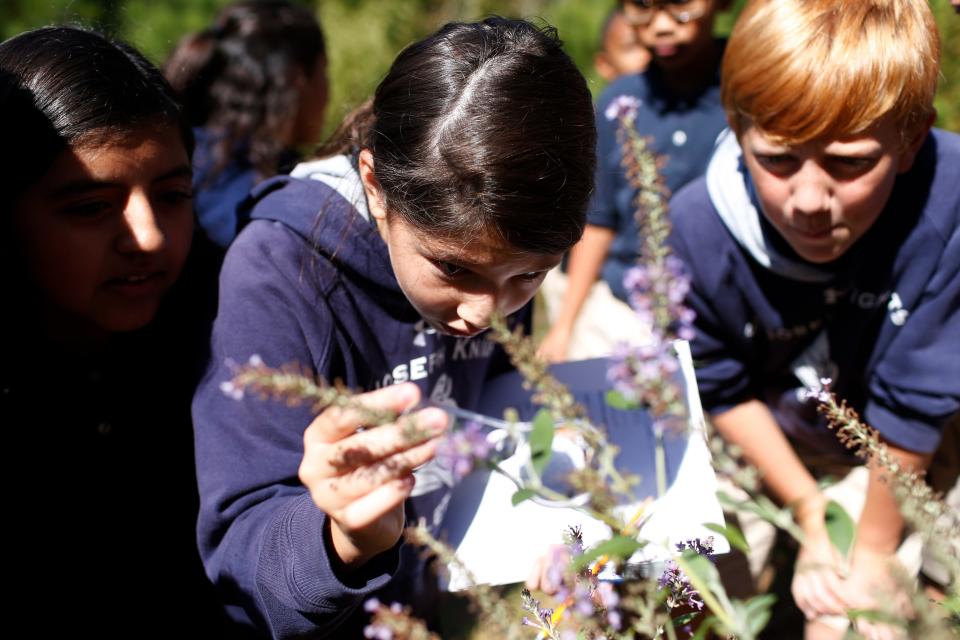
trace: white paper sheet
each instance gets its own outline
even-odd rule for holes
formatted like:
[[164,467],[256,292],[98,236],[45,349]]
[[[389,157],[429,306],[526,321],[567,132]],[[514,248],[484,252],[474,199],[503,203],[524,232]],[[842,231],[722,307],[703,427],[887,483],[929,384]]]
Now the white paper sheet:
[[[517,487],[502,475],[483,472],[470,475],[455,488],[441,533],[456,550],[459,558],[480,584],[504,584],[520,582],[528,577],[536,560],[555,544],[561,544],[566,527],[579,526],[587,547],[611,535],[607,526],[573,509],[547,507],[528,500],[514,507],[510,501]],[[704,437],[704,422],[687,343],[676,343],[691,421],[689,438],[667,435],[665,448],[669,482],[667,491],[643,512],[649,516],[638,537],[651,541],[630,562],[660,561],[669,558],[677,542],[715,535],[702,525],[706,523],[724,524],[722,510],[716,498],[716,479]],[[653,440],[649,416],[643,411],[627,412],[610,409],[604,401],[606,360],[589,360],[554,366],[553,371],[587,407],[593,420],[606,426],[609,439],[621,447],[617,467],[641,475],[643,481],[636,492],[639,501],[656,493]],[[516,406],[527,419],[533,410],[527,393],[521,391],[519,375],[509,374],[514,377],[496,381],[482,411],[499,417],[504,407]],[[447,589],[455,591],[469,587],[467,576],[452,565]],[[522,452],[501,464],[504,470],[519,478]],[[715,548],[718,554],[730,550],[724,538],[716,535]],[[619,506],[627,519],[637,511],[638,503]]]

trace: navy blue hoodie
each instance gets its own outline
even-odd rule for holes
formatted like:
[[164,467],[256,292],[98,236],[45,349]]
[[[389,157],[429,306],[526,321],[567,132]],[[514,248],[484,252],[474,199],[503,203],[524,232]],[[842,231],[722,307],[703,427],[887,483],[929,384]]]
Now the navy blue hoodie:
[[671,202],[674,247],[692,273],[692,289],[688,301],[697,314],[692,350],[705,409],[716,414],[753,397],[766,401],[789,436],[823,453],[841,454],[841,445],[816,414],[815,403],[800,398],[800,387],[815,385],[822,376],[833,378],[835,391],[896,446],[925,453],[936,449],[942,423],[960,407],[960,136],[935,129],[924,143],[911,170],[897,177],[889,202],[869,231],[842,257],[827,265],[814,265],[801,259],[763,218],[735,138],[731,134],[721,141],[705,177],[683,189]]
[[[228,251],[221,276],[219,308],[213,331],[211,363],[193,401],[201,508],[198,531],[201,554],[209,577],[218,585],[233,618],[249,622],[276,637],[314,636],[359,637],[363,622],[362,601],[376,594],[379,599],[427,606],[418,612],[428,615],[433,577],[425,571],[418,551],[401,543],[344,580],[332,570],[323,533],[326,520],[296,476],[303,453],[303,434],[313,417],[308,410],[248,396],[239,402],[221,392],[221,384],[232,377],[228,361],[245,362],[255,353],[270,367],[296,363],[329,381],[340,380],[351,388],[368,390],[408,379],[418,384],[426,397],[474,407],[484,380],[493,370],[506,369],[502,351],[486,338],[460,339],[440,335],[426,327],[397,285],[386,245],[369,219],[358,177],[348,158],[339,157],[298,168],[294,173],[309,178],[277,177],[257,186],[246,205],[251,220]],[[434,465],[418,474],[415,495],[407,501],[407,520],[422,517],[437,525],[448,495],[449,479]]]

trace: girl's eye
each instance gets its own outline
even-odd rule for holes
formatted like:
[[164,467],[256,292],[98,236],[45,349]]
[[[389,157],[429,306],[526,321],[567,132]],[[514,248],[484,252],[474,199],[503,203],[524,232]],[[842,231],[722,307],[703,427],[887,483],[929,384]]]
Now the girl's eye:
[[468,271],[463,267],[446,261],[438,260],[434,260],[434,263],[444,276],[449,277],[456,277],[464,274]]
[[111,206],[111,202],[100,200],[94,200],[92,201],[85,201],[66,204],[62,209],[65,214],[71,217],[84,218],[91,218],[99,215],[109,210]]
[[540,280],[545,276],[546,272],[544,271],[537,271],[533,272],[530,272],[518,275],[518,278],[524,282],[530,282],[528,283],[536,282]]
[[163,192],[160,196],[161,200],[167,204],[176,205],[193,201],[193,192],[189,190],[170,190]]

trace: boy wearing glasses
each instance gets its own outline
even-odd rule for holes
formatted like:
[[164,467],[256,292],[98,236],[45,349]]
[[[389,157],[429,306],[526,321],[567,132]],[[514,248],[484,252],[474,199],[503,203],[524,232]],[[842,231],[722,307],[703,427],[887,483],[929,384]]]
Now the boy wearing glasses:
[[[701,395],[717,429],[761,470],[768,492],[792,510],[806,537],[797,557],[792,586],[794,600],[807,619],[807,638],[842,637],[846,610],[896,602],[890,564],[901,543],[903,521],[882,468],[860,466],[816,413],[816,403],[801,391],[830,377],[832,389],[874,427],[902,468],[925,469],[940,440],[942,426],[960,404],[960,136],[931,129],[939,68],[939,39],[927,0],[750,0],[739,19],[724,54],[722,99],[733,133],[722,139],[704,177],[683,190],[671,201],[675,248],[692,274],[689,304],[696,312],[696,338],[691,342]],[[842,559],[830,543],[824,521],[827,502],[834,495],[859,523],[851,553]],[[844,479],[824,493],[816,478],[826,473]],[[869,637],[886,637],[892,630],[857,622]],[[901,552],[900,561],[915,573],[918,558]]]
[[627,302],[622,275],[636,261],[639,248],[635,221],[634,190],[629,184],[621,164],[621,149],[616,136],[617,125],[603,116],[609,104],[620,95],[634,96],[642,102],[635,123],[640,133],[651,137],[654,151],[667,159],[662,171],[667,187],[673,192],[703,173],[717,137],[727,122],[720,100],[719,67],[724,43],[712,37],[715,12],[727,8],[728,0],[620,0],[622,11],[653,58],[646,72],[622,76],[607,87],[597,103],[598,159],[595,191],[583,238],[570,252],[566,277],[554,270],[542,286],[552,326],[539,350],[549,361],[590,358],[609,354],[617,341],[635,339],[641,328]]

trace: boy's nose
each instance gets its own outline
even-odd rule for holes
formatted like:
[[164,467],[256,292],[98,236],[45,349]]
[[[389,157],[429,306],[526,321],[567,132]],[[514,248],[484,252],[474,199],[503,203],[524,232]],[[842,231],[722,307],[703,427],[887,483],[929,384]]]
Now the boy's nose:
[[153,252],[159,250],[165,242],[164,234],[149,198],[144,194],[133,194],[129,199],[123,215],[124,228],[119,240],[119,247],[121,251],[132,252]]
[[795,176],[792,197],[794,210],[802,214],[815,214],[830,210],[830,186],[826,177],[815,169],[805,169]]

